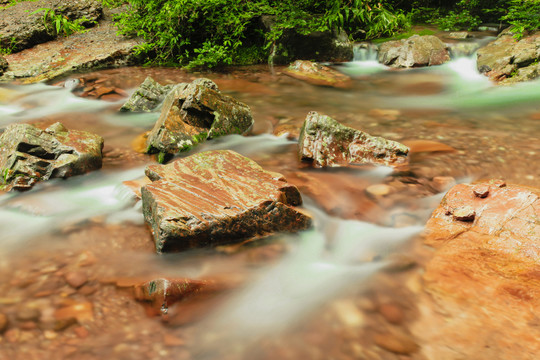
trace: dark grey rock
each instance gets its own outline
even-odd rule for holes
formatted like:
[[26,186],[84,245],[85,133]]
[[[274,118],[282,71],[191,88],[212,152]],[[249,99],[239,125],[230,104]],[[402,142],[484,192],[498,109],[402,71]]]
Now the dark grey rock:
[[172,89],[175,85],[162,85],[158,83],[150,77],[147,77],[142,84],[141,84],[120,109],[120,111],[143,112],[151,112],[158,108],[166,96]]
[[[275,42],[271,49],[270,58],[270,62],[276,64],[288,64],[296,60],[307,60],[319,62],[341,62],[350,61],[354,58],[353,49],[353,45],[349,40],[347,34],[343,31],[335,31],[313,32],[307,35],[301,34],[293,29],[284,30],[282,37]],[[262,27],[267,31],[271,30],[274,24],[274,16],[263,16],[261,19]]]
[[56,123],[43,130],[31,124],[14,124],[7,127],[0,137],[0,168],[1,174],[0,183],[4,188],[24,190],[33,186],[35,182],[55,178],[64,178],[85,173],[102,167],[102,156],[103,138],[97,135],[82,131],[68,130],[60,123]]

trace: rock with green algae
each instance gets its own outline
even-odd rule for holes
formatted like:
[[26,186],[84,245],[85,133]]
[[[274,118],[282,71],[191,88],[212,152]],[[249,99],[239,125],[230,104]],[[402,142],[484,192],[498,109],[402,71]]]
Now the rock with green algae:
[[150,77],[147,77],[141,85],[135,91],[120,109],[120,111],[127,112],[152,112],[162,103],[166,96],[172,89],[174,85],[162,85],[158,83]]
[[82,131],[68,130],[60,123],[55,123],[45,129],[29,124],[13,124],[8,126],[0,137],[0,168],[1,174],[0,185],[9,190],[12,189],[23,190],[31,188],[36,182],[56,178],[65,178],[101,168],[102,162],[102,156],[103,138],[97,135]]
[[345,126],[328,116],[314,112],[310,112],[307,117],[301,130],[299,141],[299,156],[301,161],[311,162],[315,167],[326,167],[345,166],[353,164],[374,164],[390,166],[402,165],[408,162],[409,148],[400,143],[379,137],[372,136],[364,132]]
[[303,202],[297,187],[286,182],[282,175],[263,170],[257,163],[235,152],[228,150],[201,152],[165,165],[151,165],[146,170],[146,174],[152,182],[141,189],[144,219],[150,224],[158,253],[234,243],[258,236],[281,231],[295,231],[308,228],[311,224],[311,217],[295,207]]
[[241,134],[250,129],[253,124],[253,120],[250,108],[245,104],[221,93],[215,83],[208,79],[200,78],[188,84],[182,83],[175,86],[164,100],[161,114],[153,129],[149,133],[146,144],[148,153],[160,153],[159,159],[160,163],[169,155],[190,149],[195,145],[208,139],[231,134]]

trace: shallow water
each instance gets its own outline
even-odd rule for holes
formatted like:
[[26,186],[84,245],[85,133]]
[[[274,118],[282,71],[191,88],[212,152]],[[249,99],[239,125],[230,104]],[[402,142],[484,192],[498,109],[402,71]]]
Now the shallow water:
[[[300,187],[306,202],[305,208],[316,216],[316,229],[295,235],[278,235],[240,248],[228,247],[214,251],[196,251],[159,257],[153,253],[152,237],[142,221],[140,205],[121,182],[142,176],[146,165],[156,163],[154,158],[134,153],[131,143],[138,135],[151,128],[159,114],[118,114],[120,103],[77,97],[70,91],[74,80],[67,79],[67,87],[40,84],[28,86],[10,85],[0,86],[0,126],[21,122],[63,122],[66,127],[96,132],[105,138],[104,169],[87,175],[40,184],[29,192],[0,196],[0,291],[0,310],[10,318],[10,328],[0,340],[0,358],[68,358],[179,358],[359,358],[361,353],[370,358],[397,358],[392,354],[368,346],[360,334],[381,324],[368,315],[354,323],[364,300],[389,298],[407,302],[400,276],[386,276],[383,270],[393,263],[395,254],[408,254],[415,262],[415,238],[444,191],[434,187],[434,177],[446,176],[461,181],[489,177],[540,187],[540,80],[509,87],[496,87],[476,72],[473,59],[461,58],[439,67],[401,71],[390,70],[367,60],[335,66],[355,80],[352,88],[345,90],[313,86],[283,75],[280,68],[254,67],[234,69],[226,73],[189,74],[177,69],[122,68],[78,75],[71,78],[101,79],[103,84],[131,91],[149,75],[162,84],[186,81],[202,75],[214,79],[222,91],[250,105],[256,122],[249,136],[232,136],[206,143],[181,156],[210,149],[232,149],[253,159],[267,169],[280,172]],[[315,171],[304,167],[297,162],[295,138],[308,111],[323,112],[348,125],[397,141],[433,141],[456,149],[452,152],[429,149],[412,153],[410,168],[395,173],[389,168]],[[230,285],[194,319],[182,320],[182,313],[197,313],[192,303],[181,303],[170,309],[170,320],[160,322],[160,317],[148,317],[119,279],[137,279],[143,277],[183,277],[195,279],[216,279]],[[61,331],[45,327],[46,319],[57,307],[91,302],[93,316]],[[366,199],[365,189],[370,185],[384,183],[400,187],[389,199]],[[89,281],[79,290],[65,284],[65,275],[74,271],[84,271]],[[40,310],[40,320],[27,321],[20,315],[27,307]],[[313,341],[312,350],[305,350],[305,341]]]

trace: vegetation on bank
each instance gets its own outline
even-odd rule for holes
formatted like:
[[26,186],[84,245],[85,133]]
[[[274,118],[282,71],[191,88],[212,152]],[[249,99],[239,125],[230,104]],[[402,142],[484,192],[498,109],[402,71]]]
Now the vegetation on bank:
[[[253,63],[265,61],[272,48],[287,32],[294,31],[300,34],[335,29],[345,30],[352,40],[368,40],[392,36],[408,31],[413,23],[433,24],[444,30],[473,30],[483,23],[493,23],[502,25],[511,25],[519,38],[528,31],[536,30],[540,25],[540,0],[461,0],[449,5],[438,0],[422,0],[410,2],[401,0],[250,0],[128,0],[127,10],[117,15],[116,20],[123,35],[142,36],[147,42],[138,49],[156,64],[178,64],[189,67],[212,67],[224,64]],[[126,2],[115,0],[103,0],[107,6],[117,6]]]
[[[463,0],[452,2],[444,2],[440,0],[418,0],[414,1],[396,0],[102,0],[104,6],[111,7],[125,6],[114,18],[122,35],[143,37],[146,42],[138,48],[138,52],[150,63],[162,65],[179,65],[189,67],[212,67],[230,64],[249,64],[265,62],[281,41],[292,33],[307,34],[317,31],[344,30],[352,40],[358,41],[394,37],[409,33],[412,24],[431,24],[448,31],[473,30],[486,23],[500,27],[511,26],[518,40],[528,32],[537,30],[540,26],[540,0]],[[59,32],[76,30],[71,23],[64,24],[62,18],[46,12],[44,18]],[[9,0],[13,4],[22,0]]]

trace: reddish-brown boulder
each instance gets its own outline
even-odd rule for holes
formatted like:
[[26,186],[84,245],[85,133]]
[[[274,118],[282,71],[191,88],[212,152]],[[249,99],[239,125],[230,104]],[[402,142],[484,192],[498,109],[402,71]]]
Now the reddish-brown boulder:
[[284,71],[285,74],[297,79],[305,81],[314,85],[342,88],[348,88],[352,86],[352,82],[351,78],[329,67],[306,60],[297,60],[286,69]]
[[[507,185],[502,182],[493,181],[473,185],[461,184],[453,187],[433,214],[426,227],[426,243],[436,248],[433,258],[427,263],[423,279],[428,296],[423,296],[418,303],[423,315],[414,325],[416,335],[425,345],[422,350],[428,359],[449,359],[465,358],[483,359],[506,358],[535,359],[540,351],[538,319],[540,308],[540,190],[516,185]],[[474,216],[457,217],[456,213],[474,212]]]
[[145,173],[153,182],[142,188],[143,213],[146,221],[151,225],[157,252],[161,252],[237,242],[254,236],[281,231],[294,231],[308,228],[311,223],[311,217],[293,207],[301,204],[302,200],[299,191],[295,186],[288,184],[282,175],[266,171],[253,161],[232,151],[224,150],[199,153],[176,161],[170,164],[149,166]]
[[328,116],[311,111],[304,122],[299,139],[299,154],[300,160],[312,163],[315,167],[344,166],[356,164],[374,164],[392,166],[408,163],[409,148],[397,142],[378,137],[372,136],[364,132],[345,126]]

